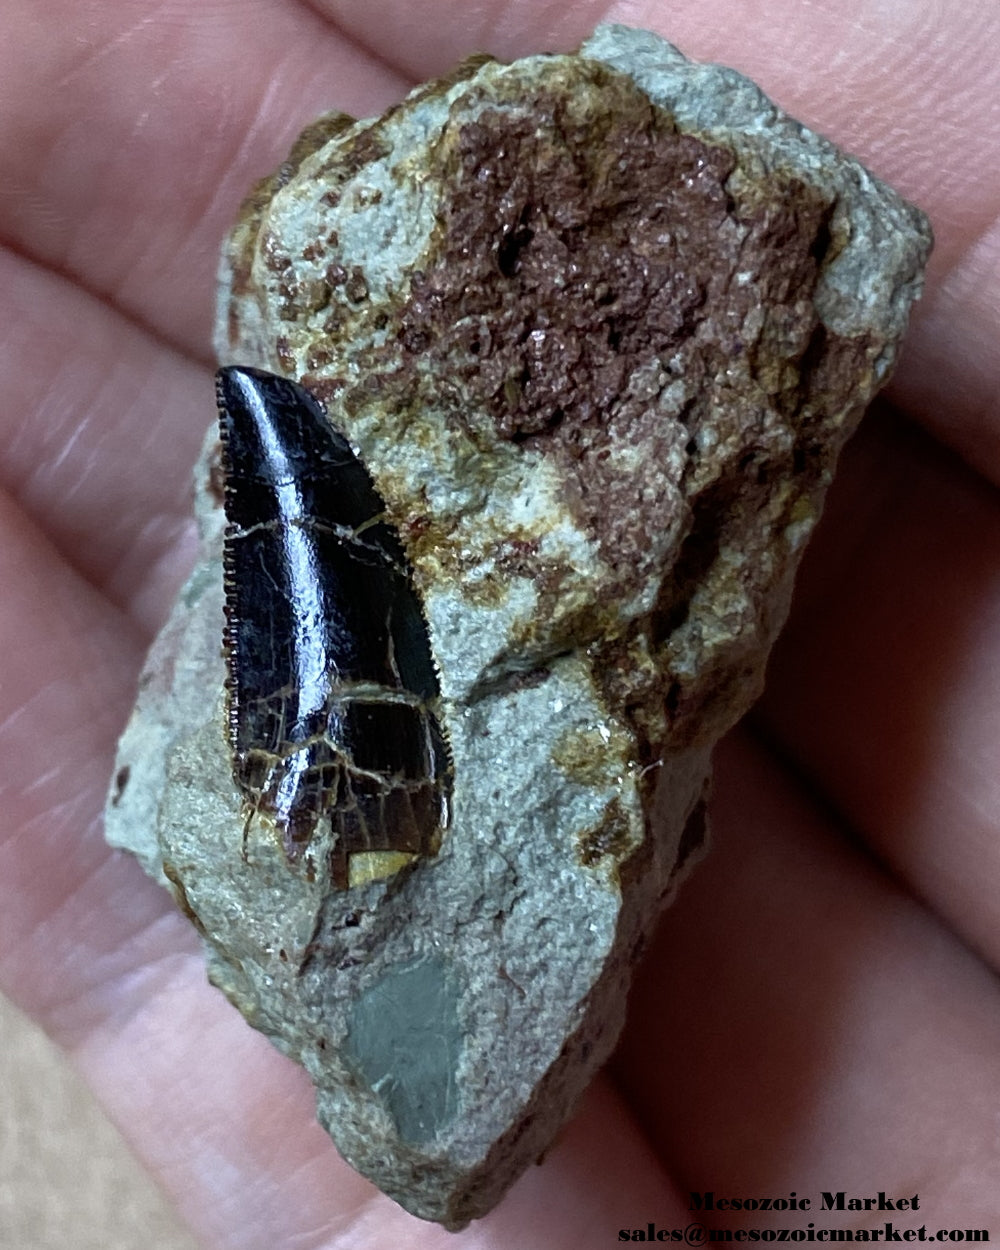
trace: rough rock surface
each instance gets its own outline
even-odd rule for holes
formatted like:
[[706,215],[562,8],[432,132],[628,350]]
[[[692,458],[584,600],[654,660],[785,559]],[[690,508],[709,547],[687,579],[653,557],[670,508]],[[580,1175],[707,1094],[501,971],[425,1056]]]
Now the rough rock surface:
[[221,516],[212,435],[199,471],[203,556],[150,658],[136,711],[122,741],[107,833],[165,881],[205,937],[211,977],[250,1020],[311,1072],[321,1118],[347,1159],[412,1212],[454,1227],[485,1212],[549,1142],[619,1035],[630,968],[665,900],[702,846],[710,747],[757,696],[768,649],[786,614],[793,574],[844,441],[891,369],[931,241],[925,218],[830,144],[791,121],[735,71],[692,64],[656,35],[604,26],[573,56],[535,56],[508,66],[476,57],[372,122],[330,115],[305,132],[282,170],[255,189],[225,249],[220,281],[219,358],[293,376],[318,394],[371,471],[412,563],[440,673],[444,722],[454,756],[453,817],[439,853],[393,876],[335,889],[321,863],[289,866],[274,831],[258,819],[246,832],[223,727]]

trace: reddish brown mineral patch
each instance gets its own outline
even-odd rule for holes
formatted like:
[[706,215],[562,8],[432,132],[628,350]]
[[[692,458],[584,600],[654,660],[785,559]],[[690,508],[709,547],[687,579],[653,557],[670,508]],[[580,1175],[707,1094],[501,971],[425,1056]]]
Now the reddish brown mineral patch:
[[[730,540],[771,550],[778,533],[828,476],[839,446],[835,428],[875,353],[871,341],[834,336],[821,324],[813,299],[821,267],[839,245],[830,237],[834,203],[792,175],[753,180],[730,150],[684,133],[624,75],[581,60],[547,93],[536,88],[527,99],[499,100],[495,84],[478,112],[449,135],[443,198],[431,262],[415,274],[400,315],[392,368],[379,380],[413,404],[427,377],[448,379],[438,404],[454,395],[453,415],[475,441],[513,441],[554,461],[569,510],[620,578],[622,594],[648,583],[658,537],[680,528],[680,559],[665,574],[651,614],[635,619],[625,636],[603,640],[598,666],[609,705],[628,714],[652,758],[663,743],[664,713],[678,742],[695,735],[685,716],[696,709],[702,730],[713,737],[738,692],[670,677],[670,636],[686,623],[694,590],[713,579],[725,593],[725,573],[712,570]],[[739,662],[740,646],[757,656],[762,621],[734,619],[723,623],[734,639],[728,660],[736,687],[760,678],[755,658]],[[558,596],[561,586],[536,564],[535,581],[541,596]],[[567,623],[582,637],[603,632],[596,617]],[[631,449],[642,449],[643,475],[622,467]],[[651,660],[648,688],[641,678],[643,656]],[[776,505],[776,482],[792,484]]]
[[583,61],[574,70],[580,81],[547,96],[536,91],[522,107],[484,108],[456,137],[435,262],[414,276],[398,337],[406,356],[454,378],[470,401],[456,411],[461,421],[489,412],[500,436],[559,459],[574,513],[615,564],[632,564],[664,521],[664,498],[657,490],[636,494],[633,475],[621,472],[615,453],[639,446],[654,464],[686,455],[696,470],[700,431],[711,421],[715,443],[731,440],[748,451],[756,474],[788,473],[791,451],[768,447],[769,426],[794,416],[808,396],[810,368],[825,364],[830,350],[812,302],[820,262],[829,244],[830,204],[795,178],[767,189],[731,179],[737,160],[730,151],[684,134],[624,76]]

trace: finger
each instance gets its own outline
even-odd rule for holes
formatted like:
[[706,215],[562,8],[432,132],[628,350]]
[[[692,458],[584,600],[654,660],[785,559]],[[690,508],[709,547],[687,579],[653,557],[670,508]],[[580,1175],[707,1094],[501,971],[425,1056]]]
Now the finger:
[[[923,305],[919,306],[897,377],[889,390],[895,402],[912,414],[933,434],[960,453],[968,463],[995,485],[1000,484],[1000,357],[997,347],[1000,337],[1000,203],[995,216],[969,244],[950,269],[940,266]],[[995,140],[1000,142],[1000,125],[995,132]]]
[[887,863],[996,966],[1000,966],[1000,779],[996,768],[1000,741],[1000,505],[996,495],[955,458],[941,454],[924,436],[887,417],[867,424],[846,455],[821,529],[807,557],[793,615],[772,660],[761,715],[769,731]]
[[516,0],[494,0],[471,8],[461,0],[396,0],[375,10],[363,0],[314,0],[315,4],[373,52],[417,79],[441,72],[466,53],[482,48],[505,60],[542,49],[570,50],[602,19],[657,30],[693,58],[732,65],[755,79],[788,112],[841,144],[931,215],[937,241],[924,302],[917,307],[909,348],[893,390],[897,400],[995,482],[1000,482],[1000,429],[995,398],[1000,389],[1000,249],[1000,167],[994,158],[1000,139],[1000,122],[994,104],[1000,90],[1000,9],[969,0],[942,5],[932,0],[889,6],[870,0],[823,4],[768,0],[742,6],[736,23],[725,0],[695,0],[667,5],[655,0],[539,5]]
[[[910,1194],[918,1188],[929,1226],[983,1226],[995,1212],[991,1178],[999,1164],[993,1091],[1000,1076],[996,1039],[1000,1010],[995,979],[967,949],[824,821],[760,748],[738,734],[721,749],[712,808],[713,850],[682,890],[641,967],[632,998],[629,1027],[614,1068],[620,1084],[667,1160],[683,1166],[687,1187],[727,1195],[818,1194],[824,1190]],[[787,1215],[753,1213],[750,1222],[787,1224]],[[865,1219],[850,1212],[821,1217],[830,1224]]]
[[6,294],[9,315],[0,332],[0,371],[3,375],[5,403],[0,409],[0,484],[48,534],[62,557],[148,633],[161,621],[194,555],[195,540],[191,511],[191,467],[215,409],[209,371],[167,348],[109,306],[62,278],[9,252],[0,251],[0,287]]
[[169,900],[120,856],[113,856],[102,840],[99,819],[113,759],[115,740],[134,694],[134,683],[144,642],[128,621],[60,560],[46,539],[11,502],[0,494],[0,585],[0,652],[4,657],[0,712],[0,808],[5,816],[0,836],[0,974],[4,989],[26,1009],[63,1030],[86,1026],[95,1014],[94,1001],[110,981],[125,980],[146,962],[158,925],[170,909]]
[[32,0],[11,0],[5,11],[6,38],[0,42],[0,167],[5,171],[0,206],[0,236],[38,261],[75,278],[188,351],[205,358],[208,349],[219,243],[253,181],[277,168],[303,125],[331,107],[362,114],[380,110],[400,94],[400,81],[301,4],[257,0],[237,6],[193,0],[128,0],[84,6],[69,0],[48,5],[44,22]]

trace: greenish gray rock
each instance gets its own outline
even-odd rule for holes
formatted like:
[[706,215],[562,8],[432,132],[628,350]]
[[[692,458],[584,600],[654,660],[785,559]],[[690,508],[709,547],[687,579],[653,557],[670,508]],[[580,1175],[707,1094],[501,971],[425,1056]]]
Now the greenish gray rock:
[[608,25],[571,56],[536,56],[508,65],[476,57],[372,122],[331,114],[306,131],[283,167],[253,192],[225,248],[219,282],[218,357],[291,375],[317,393],[372,473],[412,564],[440,674],[443,722],[454,756],[453,816],[438,854],[405,866],[361,867],[343,890],[319,867],[289,863],[273,828],[244,814],[225,735],[221,540],[215,433],[196,472],[203,555],[150,656],[136,709],[122,740],[106,831],[167,885],[204,936],[210,975],[247,1018],[310,1071],[321,1117],[346,1159],[412,1212],[454,1228],[485,1213],[549,1143],[619,1036],[631,968],[661,910],[703,847],[711,747],[758,695],[768,650],[786,614],[793,576],[844,441],[891,370],[931,242],[925,218],[855,162],[786,116],[734,70],[693,64],[656,35]]

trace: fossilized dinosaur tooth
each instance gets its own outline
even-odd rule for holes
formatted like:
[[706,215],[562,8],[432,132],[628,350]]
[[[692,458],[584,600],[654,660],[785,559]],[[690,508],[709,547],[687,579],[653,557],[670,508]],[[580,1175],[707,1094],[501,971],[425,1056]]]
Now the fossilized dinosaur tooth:
[[384,517],[385,507],[367,472],[314,397],[293,382],[254,368],[220,369],[217,384],[227,526],[224,547],[228,721],[234,780],[244,795],[247,822],[266,814],[280,833],[290,864],[303,857],[314,874],[317,852],[336,887],[403,867],[417,856],[436,853],[449,816],[450,756],[436,714],[439,690],[427,629],[399,539]]
[[[231,534],[220,502],[214,435],[199,470],[203,557],[151,655],[138,706],[122,741],[107,833],[169,884],[205,937],[211,977],[250,1019],[311,1072],[321,1118],[348,1159],[409,1210],[452,1227],[483,1214],[548,1143],[618,1036],[631,965],[665,901],[703,846],[710,748],[758,694],[768,649],[786,613],[793,576],[844,441],[892,367],[931,242],[924,216],[830,144],[789,119],[735,71],[693,64],[654,34],[604,26],[575,55],[531,57],[508,66],[478,57],[372,122],[331,115],[307,130],[282,169],[255,190],[223,251],[218,329]],[[290,511],[246,483],[247,461],[224,422],[255,392],[277,440],[305,477]],[[372,715],[413,721],[395,767],[359,769],[343,707],[363,691]],[[381,796],[418,795],[410,838],[380,808],[360,832],[345,821],[363,775]],[[296,606],[294,541],[315,567],[312,607]],[[312,476],[311,457],[341,447],[341,467]],[[337,665],[337,646],[352,636],[369,659]],[[370,723],[354,737],[377,754],[386,739]],[[337,603],[356,613],[346,635],[330,624]],[[340,473],[358,485],[345,511],[334,487]],[[228,611],[229,678],[219,643]],[[270,650],[274,673],[254,666]]]

